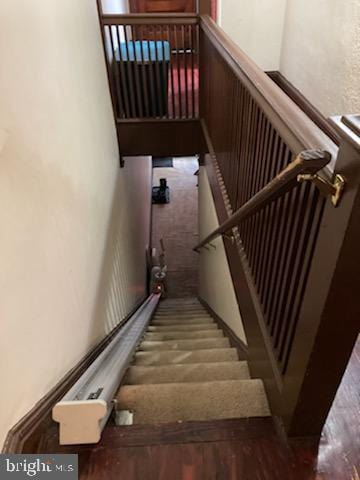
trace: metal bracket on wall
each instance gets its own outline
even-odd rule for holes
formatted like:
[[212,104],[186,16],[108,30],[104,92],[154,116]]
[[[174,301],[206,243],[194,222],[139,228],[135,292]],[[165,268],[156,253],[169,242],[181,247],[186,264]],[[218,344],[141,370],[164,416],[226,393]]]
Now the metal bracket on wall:
[[235,237],[232,233],[231,235],[227,234],[223,234],[223,237],[231,242],[231,244],[234,244],[235,242]]
[[336,174],[332,182],[316,173],[317,174],[300,174],[297,178],[298,182],[310,181],[315,184],[318,189],[325,195],[330,195],[332,203],[336,208],[338,206],[342,196],[345,186],[345,180],[340,174]]

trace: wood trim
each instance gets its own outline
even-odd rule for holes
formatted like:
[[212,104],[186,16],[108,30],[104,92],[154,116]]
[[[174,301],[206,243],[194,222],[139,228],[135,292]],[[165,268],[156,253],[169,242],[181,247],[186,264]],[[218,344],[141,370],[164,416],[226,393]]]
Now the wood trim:
[[198,11],[200,15],[207,15],[211,16],[212,11],[211,6],[211,0],[197,0],[198,6]]
[[358,115],[349,115],[337,116],[331,117],[330,121],[331,123],[342,138],[345,138],[346,142],[348,142],[355,151],[360,152],[360,114]]
[[96,445],[59,446],[57,433],[54,428],[43,441],[37,453],[55,452],[62,453],[79,453],[87,451],[92,451],[96,448],[105,449],[114,449],[128,447],[136,447],[156,445],[171,445],[187,443],[218,442],[230,440],[238,441],[245,440],[252,440],[257,438],[272,437],[276,442],[280,441],[272,417],[255,417],[251,418],[229,419],[221,420],[177,422],[173,423],[152,425],[137,425],[120,427],[109,425],[105,428],[100,443]]
[[214,319],[218,324],[228,338],[232,347],[237,349],[240,360],[248,360],[248,348],[246,344],[242,341],[225,321],[220,317],[217,314],[210,306],[206,301],[199,296],[198,298],[200,302],[207,311]]
[[342,116],[342,122],[359,138],[360,136],[360,116],[359,114],[357,115],[346,115]]
[[329,121],[300,91],[288,80],[284,77],[280,71],[270,71],[266,74],[299,106],[300,109],[330,138],[336,145],[340,145],[340,138],[336,130]]
[[144,302],[147,297],[145,296],[140,300],[126,317],[101,341],[86,354],[81,361],[62,378],[47,394],[18,422],[10,429],[6,438],[2,453],[12,454],[15,453],[36,453],[43,433],[53,424],[51,414],[53,406],[58,402],[104,349],[118,332]]
[[116,123],[119,134],[122,155],[129,156],[143,155],[162,156],[189,156],[206,153],[207,149],[200,122],[199,120],[163,120],[120,122]]

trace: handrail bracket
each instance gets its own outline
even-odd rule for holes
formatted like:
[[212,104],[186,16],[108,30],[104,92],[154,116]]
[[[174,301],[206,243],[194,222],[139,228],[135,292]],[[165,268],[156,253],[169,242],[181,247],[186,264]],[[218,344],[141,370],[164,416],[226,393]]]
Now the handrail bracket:
[[339,205],[345,186],[345,181],[342,175],[338,174],[335,175],[333,181],[328,180],[317,173],[313,174],[299,174],[297,178],[298,182],[310,181],[326,196],[330,195],[333,206],[336,207]]

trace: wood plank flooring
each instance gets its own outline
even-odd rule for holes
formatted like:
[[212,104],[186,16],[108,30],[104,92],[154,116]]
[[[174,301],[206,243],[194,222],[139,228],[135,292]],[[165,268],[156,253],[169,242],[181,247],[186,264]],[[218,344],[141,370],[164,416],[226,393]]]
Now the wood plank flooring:
[[268,480],[359,480],[360,460],[360,340],[358,340],[327,421],[319,448],[310,441],[294,440],[288,445],[281,440],[270,418],[260,418],[203,422],[189,422],[164,425],[127,427],[120,428],[110,425],[105,429],[101,442],[97,445],[60,447],[57,442],[57,428],[55,424],[44,435],[39,452],[55,453],[68,452],[79,454],[80,480]]

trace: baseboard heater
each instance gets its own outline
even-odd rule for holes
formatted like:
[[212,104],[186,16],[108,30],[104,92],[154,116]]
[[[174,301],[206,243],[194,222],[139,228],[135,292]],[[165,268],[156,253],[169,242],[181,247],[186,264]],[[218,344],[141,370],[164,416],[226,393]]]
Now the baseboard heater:
[[96,443],[100,440],[102,431],[113,409],[113,398],[128,367],[139,343],[155,310],[160,299],[160,294],[152,294],[147,299],[114,337],[108,345],[67,393],[53,408],[52,413],[53,419],[60,424],[59,441],[61,445],[85,444]]

